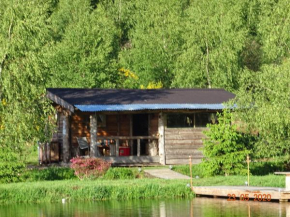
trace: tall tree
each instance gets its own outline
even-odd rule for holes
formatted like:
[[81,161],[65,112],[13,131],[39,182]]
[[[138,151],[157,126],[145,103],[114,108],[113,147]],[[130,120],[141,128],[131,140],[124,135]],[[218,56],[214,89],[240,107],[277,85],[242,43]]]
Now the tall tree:
[[244,6],[244,1],[212,0],[206,0],[204,1],[191,1],[191,5],[186,11],[186,15],[183,21],[183,32],[182,36],[184,41],[183,52],[177,60],[174,72],[173,87],[222,87],[232,91],[238,87],[239,75],[242,69],[239,62],[240,57],[239,55],[243,49],[247,34],[247,30],[244,25],[243,20],[242,13]]
[[181,47],[182,41],[180,37],[180,33],[182,28],[181,20],[182,14],[186,5],[187,1],[162,0],[158,1],[151,0],[149,1],[136,1],[133,3],[135,8],[132,21],[129,20],[131,28],[129,29],[127,42],[120,54],[120,62],[123,67],[132,71],[139,77],[140,85],[147,86],[151,82],[161,82],[164,87],[170,87],[174,69],[174,64],[181,51]]
[[47,51],[46,56],[47,67],[52,75],[52,81],[51,86],[72,87],[115,87],[118,80],[118,68],[117,63],[119,40],[118,30],[113,19],[106,6],[108,5],[100,3],[93,7],[90,0],[79,0],[75,1],[63,0],[58,5],[58,10],[53,13],[50,21],[54,32],[55,44]]
[[290,151],[290,81],[290,59],[286,59],[281,65],[271,64],[273,65],[264,65],[259,72],[254,73],[250,72],[244,73],[240,89],[238,93],[237,101],[238,109],[237,109],[239,118],[244,122],[251,133],[259,133],[259,140],[255,146],[256,148],[254,153],[259,157],[269,157],[287,155]]
[[289,23],[287,22],[290,18],[290,7],[286,1],[264,0],[256,0],[254,3],[255,10],[253,12],[258,11],[257,19],[252,26],[256,33],[256,41],[260,42],[259,48],[261,55],[259,70],[255,72],[252,72],[256,70],[246,70],[240,82],[241,87],[237,95],[239,110],[239,116],[247,125],[250,131],[259,133],[259,141],[256,145],[256,154],[259,156],[281,156],[289,153],[290,149],[290,57],[290,37],[289,33],[290,27]]
[[0,90],[0,148],[9,149],[13,152],[22,153],[32,144],[48,135],[44,133],[45,126],[47,121],[46,117],[50,110],[44,95],[47,78],[42,69],[44,65],[42,52],[43,48],[47,46],[50,39],[49,28],[46,22],[55,3],[44,0],[37,1],[31,0],[26,1],[22,0],[16,1],[2,0],[0,10]]

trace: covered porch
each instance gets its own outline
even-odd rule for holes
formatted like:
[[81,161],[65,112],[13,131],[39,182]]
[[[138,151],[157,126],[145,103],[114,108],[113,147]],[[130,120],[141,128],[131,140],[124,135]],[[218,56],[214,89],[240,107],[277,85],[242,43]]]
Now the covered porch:
[[[59,113],[59,120],[61,125],[59,135],[62,139],[62,160],[68,163],[70,159],[77,156],[92,157],[99,157],[108,160],[117,165],[124,165],[165,164],[164,147],[164,135],[163,114],[161,113],[136,112],[106,113],[83,113],[79,111],[67,116],[63,111]],[[79,143],[79,138],[84,138],[87,142],[87,148],[81,149],[81,145]]]

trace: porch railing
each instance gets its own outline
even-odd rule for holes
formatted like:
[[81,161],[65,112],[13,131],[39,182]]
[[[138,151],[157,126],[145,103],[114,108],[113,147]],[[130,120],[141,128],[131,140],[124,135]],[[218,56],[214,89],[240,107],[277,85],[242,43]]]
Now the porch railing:
[[[116,152],[115,156],[120,156],[119,150],[120,144],[120,140],[125,140],[130,141],[137,140],[137,156],[140,156],[141,144],[141,140],[144,139],[148,140],[149,143],[151,139],[152,140],[158,140],[159,137],[157,136],[99,136],[98,135],[97,140],[114,140],[116,141],[115,146],[116,144]],[[131,153],[130,154],[132,157],[132,142],[130,142]],[[114,156],[114,152],[113,154],[111,149],[110,151],[110,155]]]

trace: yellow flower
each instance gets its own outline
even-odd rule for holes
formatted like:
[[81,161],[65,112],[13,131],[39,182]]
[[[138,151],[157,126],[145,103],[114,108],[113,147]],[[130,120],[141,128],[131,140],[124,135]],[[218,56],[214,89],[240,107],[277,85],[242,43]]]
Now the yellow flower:
[[125,77],[130,77],[136,80],[138,79],[138,76],[134,73],[129,70],[129,69],[120,68],[119,71],[122,72]]
[[[156,83],[154,82],[149,82],[149,83],[146,88],[147,89],[159,89],[163,87],[163,83],[162,85],[161,81],[160,81]],[[141,85],[140,87],[141,89],[145,89],[144,85]]]
[[2,99],[2,104],[4,107],[7,103],[5,99]]

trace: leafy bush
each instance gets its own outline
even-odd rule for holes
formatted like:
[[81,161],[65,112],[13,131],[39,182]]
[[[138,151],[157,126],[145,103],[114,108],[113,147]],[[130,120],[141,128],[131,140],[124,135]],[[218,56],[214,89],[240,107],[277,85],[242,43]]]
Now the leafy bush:
[[49,167],[51,168],[44,168],[27,170],[24,174],[23,176],[23,180],[28,181],[35,181],[54,180],[62,180],[73,179],[77,177],[74,174],[74,170],[73,170],[69,168],[53,167]]
[[[199,165],[192,165],[192,175],[194,179],[197,176],[201,178],[204,176],[204,170],[201,165],[197,164]],[[173,170],[180,173],[185,175],[190,176],[190,169],[189,165],[175,165],[173,168]]]
[[111,164],[111,163],[106,161],[99,158],[85,158],[78,157],[71,159],[71,168],[75,171],[74,173],[80,180],[87,179],[94,179],[105,174],[108,169],[110,168]]
[[250,135],[237,131],[237,127],[231,123],[232,118],[232,114],[228,111],[225,110],[222,114],[218,114],[218,124],[212,124],[208,125],[210,131],[204,131],[208,138],[204,139],[204,147],[202,148],[204,156],[203,160],[200,166],[204,169],[205,176],[222,175],[231,175],[235,174],[244,175],[247,173],[245,162],[247,154],[250,154],[253,146],[254,137]]
[[250,165],[250,171],[252,175],[267,175],[275,173],[273,172],[281,171],[285,171],[287,167],[286,168],[286,163],[288,162],[280,161],[267,161],[265,162],[251,162]]
[[10,152],[6,149],[2,149],[0,153],[0,182],[3,183],[8,183],[21,181],[21,174],[23,171],[24,170],[25,166],[22,162],[19,161],[16,155],[12,152]]
[[112,179],[110,180],[119,179],[134,179],[135,177],[135,176],[132,170],[127,168],[110,168],[107,172],[104,177],[106,179]]

